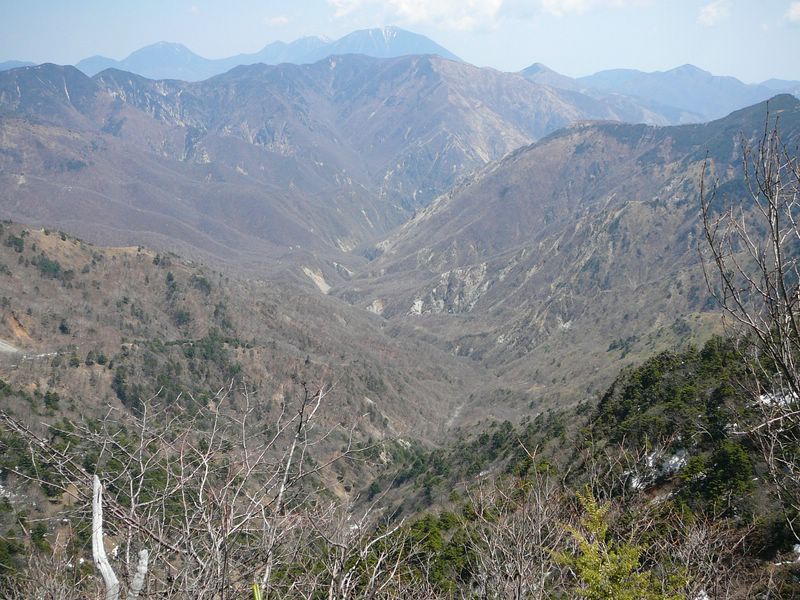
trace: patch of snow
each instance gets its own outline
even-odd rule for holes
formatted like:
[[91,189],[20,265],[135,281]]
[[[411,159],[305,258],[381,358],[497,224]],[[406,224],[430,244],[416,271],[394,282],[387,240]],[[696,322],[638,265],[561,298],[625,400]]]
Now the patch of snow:
[[369,218],[365,210],[361,208],[361,212],[368,224],[371,228],[374,228],[374,224],[372,222]]
[[14,500],[17,495],[12,492],[8,490],[1,484],[0,485],[0,498],[4,498],[10,500]]
[[791,404],[793,402],[797,401],[797,395],[794,393],[781,394],[767,393],[760,396],[758,400],[758,403],[769,406],[773,405],[784,406]]
[[673,475],[680,471],[687,463],[687,452],[684,450],[680,450],[662,463],[659,470],[659,474],[662,476],[669,475]]
[[419,299],[415,299],[409,311],[409,314],[414,315],[421,315],[423,308],[423,300],[418,298]]
[[397,32],[396,28],[392,27],[383,27],[382,31],[384,42],[388,44],[389,41],[393,39],[397,36]]
[[51,353],[46,353],[31,355],[24,355],[22,360],[33,360],[53,357],[58,355],[58,352],[49,352]]
[[642,467],[625,473],[630,476],[629,483],[630,487],[635,490],[640,490],[645,489],[652,485],[657,480],[664,477],[670,477],[676,474],[687,464],[688,454],[686,450],[682,449],[678,450],[669,457],[664,457],[664,451],[660,449],[652,452],[646,456]]
[[646,488],[646,483],[643,477],[637,476],[639,475],[634,475],[630,481],[630,487],[635,490],[640,490]]

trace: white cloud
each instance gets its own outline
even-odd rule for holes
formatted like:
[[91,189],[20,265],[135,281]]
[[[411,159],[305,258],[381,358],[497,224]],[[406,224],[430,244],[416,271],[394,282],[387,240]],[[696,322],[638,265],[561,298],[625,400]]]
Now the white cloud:
[[287,24],[291,21],[288,17],[280,15],[282,16],[274,16],[267,19],[266,23],[271,26],[282,26]]
[[800,1],[793,1],[790,5],[788,10],[786,16],[790,22],[800,23]]
[[724,19],[728,17],[730,13],[730,9],[729,0],[713,0],[702,7],[699,12],[697,18],[697,22],[703,26],[708,27],[714,26]]
[[329,5],[333,6],[337,17],[342,17],[368,7],[382,7],[389,17],[405,23],[438,25],[456,29],[479,29],[494,26],[501,18],[527,18],[538,12],[556,16],[579,15],[600,8],[620,8],[628,6],[645,4],[651,0],[328,0]]
[[642,4],[642,1],[630,0],[538,0],[541,10],[547,13],[557,16],[566,16],[572,14],[580,15],[588,12],[594,9],[605,8],[622,8],[633,5]]
[[336,10],[336,16],[344,16],[371,5],[381,5],[392,17],[404,22],[416,24],[422,23],[442,25],[455,29],[474,29],[483,27],[495,21],[503,4],[504,0],[437,0],[433,2],[429,0],[390,0],[383,2],[376,0],[327,0]]

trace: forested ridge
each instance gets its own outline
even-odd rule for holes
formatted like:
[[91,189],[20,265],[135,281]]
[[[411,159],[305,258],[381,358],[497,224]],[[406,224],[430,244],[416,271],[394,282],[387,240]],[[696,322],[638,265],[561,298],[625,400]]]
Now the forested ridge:
[[[272,458],[250,471],[248,485],[272,486],[262,501],[277,494],[276,474],[291,473],[282,506],[269,515],[276,527],[286,528],[271,548],[250,529],[226,539],[237,572],[229,573],[223,588],[205,587],[210,597],[248,594],[252,577],[273,560],[273,573],[267,589],[281,597],[314,597],[332,585],[339,597],[416,595],[420,597],[677,598],[793,597],[797,575],[795,541],[779,499],[773,493],[760,451],[741,429],[754,410],[742,386],[746,373],[734,342],[715,337],[702,347],[665,352],[623,372],[599,399],[567,410],[553,410],[526,418],[518,425],[502,421],[483,426],[481,433],[458,432],[453,442],[432,451],[402,441],[357,444],[343,449],[337,460],[371,461],[380,474],[349,503],[319,492],[318,466],[311,454],[299,458],[305,465],[287,466],[285,448],[275,445]],[[205,519],[224,529],[223,499],[243,508],[231,493],[230,465],[244,461],[235,433],[203,406],[192,409],[189,400],[162,407],[171,420],[169,442],[158,425],[147,426],[142,419],[89,420],[81,424],[55,418],[40,438],[49,448],[37,448],[32,431],[8,428],[14,417],[4,414],[0,467],[4,478],[2,558],[4,584],[8,590],[54,560],[69,560],[46,575],[77,597],[97,584],[89,551],[90,525],[80,490],[69,490],[84,473],[98,472],[112,507],[106,521],[119,548],[126,527],[113,521],[158,499],[159,515],[136,516],[139,525],[179,531],[187,508],[184,498],[167,493],[170,479],[182,473],[170,451],[154,446],[193,438],[193,466],[207,463],[212,475],[205,489],[187,480],[185,493],[207,494],[204,518],[185,526],[199,528]],[[26,393],[3,383],[1,395],[55,417],[62,398]],[[134,455],[151,462],[140,474],[131,473]],[[162,578],[167,563],[152,562],[153,577]],[[142,431],[152,436],[147,449],[136,448]],[[148,545],[147,535],[139,531],[130,543]],[[314,393],[298,402],[313,410]],[[19,494],[30,494],[37,502],[22,501]],[[122,555],[113,562],[125,573]],[[131,481],[141,486],[133,497]]]

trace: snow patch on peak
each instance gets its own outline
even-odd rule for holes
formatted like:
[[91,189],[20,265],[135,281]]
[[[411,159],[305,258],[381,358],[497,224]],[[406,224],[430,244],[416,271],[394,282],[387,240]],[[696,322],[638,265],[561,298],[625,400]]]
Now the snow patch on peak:
[[382,28],[382,32],[384,39],[384,41],[388,43],[391,40],[397,37],[398,33],[398,29],[393,26],[387,26]]

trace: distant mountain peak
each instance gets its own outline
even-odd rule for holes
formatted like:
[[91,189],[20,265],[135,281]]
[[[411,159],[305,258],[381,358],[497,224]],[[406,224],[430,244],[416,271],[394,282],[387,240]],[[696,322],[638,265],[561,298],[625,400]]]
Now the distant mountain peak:
[[518,73],[525,78],[534,83],[545,85],[555,88],[571,91],[580,91],[581,87],[579,83],[574,79],[561,74],[542,63],[536,62]]
[[695,73],[709,74],[709,72],[702,69],[692,64],[687,63],[671,70],[676,72]]
[[664,73],[674,77],[678,77],[698,79],[698,78],[705,79],[710,79],[716,77],[722,77],[720,76],[716,76],[710,72],[691,64],[685,64],[678,67],[665,71]]
[[143,55],[154,53],[162,54],[165,52],[172,52],[176,54],[197,56],[186,46],[176,42],[160,41],[153,44],[140,48],[129,55],[125,60],[128,60]]
[[160,41],[138,49],[120,61],[96,55],[81,61],[76,66],[90,77],[109,68],[124,70],[152,79],[178,79],[197,81],[221,74],[241,65],[258,63],[273,64],[289,63],[298,64],[311,64],[332,55],[361,54],[378,58],[392,58],[408,55],[437,55],[450,60],[461,61],[458,57],[425,36],[405,30],[396,26],[390,25],[384,27],[354,31],[336,40],[318,36],[307,36],[290,42],[276,41],[269,43],[256,53],[238,55],[220,59],[207,59],[194,53],[184,45],[176,42]]
[[4,62],[0,62],[0,71],[4,71],[13,69],[17,68],[33,66],[36,64],[28,61],[10,60]]
[[306,62],[315,62],[330,55],[349,54],[363,54],[378,58],[392,58],[405,55],[437,55],[449,60],[461,61],[461,59],[426,36],[409,31],[396,26],[384,26],[386,27],[357,30],[309,54],[306,58]]
[[522,70],[522,72],[531,74],[544,73],[549,73],[554,71],[544,64],[539,62],[537,62]]
[[666,71],[644,72],[632,70],[611,70],[603,71],[579,79],[586,87],[603,91],[632,96],[700,114],[706,120],[710,120],[720,118],[743,106],[751,105],[767,99],[776,91],[769,88],[746,84],[733,77],[715,75],[694,65],[686,64]]

